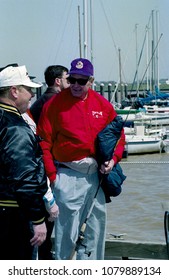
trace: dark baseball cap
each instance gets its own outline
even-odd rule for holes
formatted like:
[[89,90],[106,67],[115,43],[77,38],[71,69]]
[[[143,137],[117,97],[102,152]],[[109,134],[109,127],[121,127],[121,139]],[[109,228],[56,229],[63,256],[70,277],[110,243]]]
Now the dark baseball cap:
[[69,72],[70,76],[72,74],[77,74],[86,76],[90,77],[88,76],[93,76],[94,72],[93,66],[91,62],[87,59],[82,58],[78,58],[74,60],[71,63],[71,68]]

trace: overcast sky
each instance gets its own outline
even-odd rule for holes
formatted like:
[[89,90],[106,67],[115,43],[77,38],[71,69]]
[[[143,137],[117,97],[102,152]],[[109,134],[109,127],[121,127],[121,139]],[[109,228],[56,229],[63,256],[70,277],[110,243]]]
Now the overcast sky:
[[[86,56],[86,49],[84,46],[84,29],[83,0],[0,0],[0,67],[16,62],[20,65],[26,65],[30,75],[36,76],[36,81],[44,81],[43,73],[47,66],[53,64],[62,64],[69,68],[72,60],[80,56],[80,45],[82,52],[82,56]],[[122,78],[124,82],[133,81],[136,69],[137,60],[141,53],[144,40],[145,34],[149,34],[149,38],[151,37],[151,19],[152,9],[154,13],[155,22],[159,22],[158,27],[158,39],[160,38],[158,45],[159,53],[159,72],[160,78],[169,78],[169,0],[92,0],[92,52],[93,62],[95,69],[95,80],[99,81],[106,80],[119,80],[119,57],[121,57],[122,71]],[[143,79],[142,78],[146,69],[146,63],[151,59],[151,55],[146,55],[146,49],[150,49],[151,39],[149,43],[145,44],[139,70],[139,79]],[[91,53],[90,10],[88,6],[88,24],[87,35],[88,33],[87,47],[88,51],[87,56],[91,60]],[[146,27],[149,22],[149,32],[146,33]],[[81,45],[79,42],[79,30],[81,35]],[[78,15],[78,5],[81,9]],[[86,1],[90,4],[90,0]]]

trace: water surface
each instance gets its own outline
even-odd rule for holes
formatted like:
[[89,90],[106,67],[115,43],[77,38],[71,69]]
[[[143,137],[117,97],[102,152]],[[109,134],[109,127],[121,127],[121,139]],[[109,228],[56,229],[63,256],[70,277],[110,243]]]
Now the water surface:
[[121,234],[125,233],[124,239],[129,240],[150,242],[165,242],[164,229],[164,211],[169,209],[169,154],[165,153],[159,154],[157,154],[130,156],[122,161],[121,165],[123,169],[124,173],[127,177],[123,185],[123,191],[118,197],[112,198],[112,202],[107,205],[107,238],[112,237],[108,233],[117,234]]

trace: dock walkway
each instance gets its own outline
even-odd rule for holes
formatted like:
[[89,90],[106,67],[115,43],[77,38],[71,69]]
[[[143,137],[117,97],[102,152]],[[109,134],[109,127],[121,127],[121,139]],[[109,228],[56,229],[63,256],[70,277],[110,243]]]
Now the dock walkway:
[[[105,249],[105,260],[115,260],[142,259],[155,259],[164,260],[168,259],[167,248],[166,244],[164,243],[147,243],[135,242],[120,240],[106,240]],[[54,246],[54,238],[52,238],[53,248]]]
[[156,243],[149,243],[133,242],[120,240],[114,241],[106,240],[105,253],[105,259],[109,260],[112,259],[121,259],[125,260],[130,259],[156,259],[163,260],[168,259],[167,248],[165,243],[160,243],[162,244]]

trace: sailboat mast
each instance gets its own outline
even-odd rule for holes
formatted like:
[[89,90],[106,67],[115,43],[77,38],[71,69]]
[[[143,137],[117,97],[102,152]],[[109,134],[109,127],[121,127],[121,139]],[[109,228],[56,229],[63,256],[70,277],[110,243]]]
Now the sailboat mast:
[[152,55],[153,53],[152,60],[152,65],[151,72],[152,70],[151,75],[151,90],[153,93],[154,89],[154,85],[155,77],[154,78],[155,70],[155,62],[154,47],[154,41],[155,37],[154,32],[154,10],[152,10]]
[[[158,46],[156,53],[156,84],[159,90],[159,48]],[[158,41],[159,33],[159,13],[160,12],[156,11],[156,37]]]
[[[137,87],[136,87],[138,90],[139,85],[138,76],[138,45],[137,30],[138,25],[136,22],[135,27],[135,32],[136,46],[136,67],[137,71],[136,75]],[[139,97],[139,92],[137,91],[137,97]]]
[[[149,54],[149,28],[150,27],[146,26],[146,68],[148,68]],[[150,76],[149,69],[148,69],[146,77],[146,90],[148,91],[150,88],[149,80]]]
[[121,92],[120,98],[120,102],[119,100],[120,104],[123,98],[124,99],[123,89],[122,80],[122,73],[121,58],[121,49],[120,48],[118,49],[119,55],[119,71],[120,85],[120,94]]
[[93,0],[90,0],[90,43],[91,49],[90,47],[91,60],[92,65],[93,63]]
[[80,19],[80,6],[78,6],[78,20],[79,34],[79,51],[80,57],[82,57],[82,53],[81,42],[81,32]]
[[87,34],[88,29],[87,22],[88,16],[87,1],[88,0],[83,0],[83,8],[84,24],[84,58],[87,58],[88,56],[88,32]]

